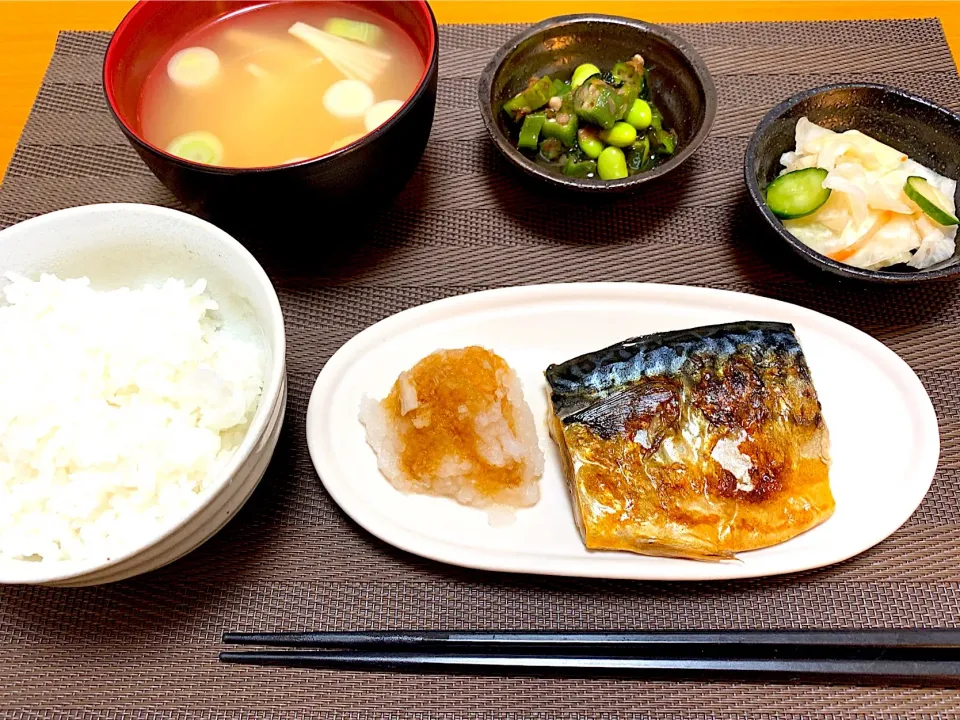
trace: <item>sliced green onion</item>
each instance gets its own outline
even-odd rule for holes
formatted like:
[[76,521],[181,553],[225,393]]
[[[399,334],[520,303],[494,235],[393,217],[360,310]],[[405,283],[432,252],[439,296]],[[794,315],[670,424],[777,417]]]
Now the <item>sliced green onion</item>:
[[195,131],[179,136],[169,143],[166,149],[169,153],[186,160],[209,165],[216,165],[222,162],[224,149],[221,142],[214,134],[204,131]]
[[337,17],[328,19],[323,27],[324,31],[332,35],[372,46],[378,45],[383,33],[382,29],[374,24]]

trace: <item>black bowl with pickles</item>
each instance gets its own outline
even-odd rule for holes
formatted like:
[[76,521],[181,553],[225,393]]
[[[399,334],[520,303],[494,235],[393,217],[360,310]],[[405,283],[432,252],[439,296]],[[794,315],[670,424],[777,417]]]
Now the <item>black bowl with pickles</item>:
[[515,37],[491,60],[480,79],[479,98],[484,122],[495,144],[511,162],[527,174],[567,187],[597,192],[630,190],[671,170],[693,154],[707,136],[716,112],[716,90],[702,60],[683,40],[663,28],[630,19],[600,15],[575,15],[546,20]]
[[[861,268],[821,254],[790,233],[783,221],[811,213],[821,206],[828,195],[821,186],[827,170],[814,167],[802,176],[799,171],[783,175],[782,154],[796,149],[796,128],[798,120],[804,117],[816,124],[837,132],[856,129],[903,153],[911,159],[946,177],[960,179],[960,114],[897,87],[866,83],[839,83],[804,91],[786,100],[769,111],[756,128],[748,144],[744,159],[745,184],[752,204],[773,233],[806,262],[831,275],[845,279],[884,284],[912,284],[922,282],[952,280],[960,277],[960,242],[951,258],[924,269],[915,269],[902,262],[880,269]],[[955,220],[947,210],[924,198],[924,190],[908,180],[903,193],[937,223],[948,227]],[[953,201],[960,208],[960,191],[958,187]]]

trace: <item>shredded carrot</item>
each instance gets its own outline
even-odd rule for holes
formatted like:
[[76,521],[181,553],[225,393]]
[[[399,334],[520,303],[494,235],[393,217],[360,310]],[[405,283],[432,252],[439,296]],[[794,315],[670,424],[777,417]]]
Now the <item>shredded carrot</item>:
[[892,217],[892,211],[884,211],[877,219],[871,227],[861,238],[850,245],[827,256],[837,262],[843,262],[851,257],[861,249],[866,246],[873,237]]

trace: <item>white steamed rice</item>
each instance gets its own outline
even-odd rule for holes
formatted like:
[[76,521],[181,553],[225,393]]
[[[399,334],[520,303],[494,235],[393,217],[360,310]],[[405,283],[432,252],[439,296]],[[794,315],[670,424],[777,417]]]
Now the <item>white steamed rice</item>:
[[9,273],[0,308],[0,529],[0,560],[63,561],[104,561],[137,548],[190,513],[213,488],[213,479],[239,446],[259,401],[263,386],[264,358],[260,346],[219,329],[216,316],[217,304],[205,294],[205,280],[189,286],[176,279],[140,289],[93,291],[87,278],[63,280],[43,274],[38,282]]

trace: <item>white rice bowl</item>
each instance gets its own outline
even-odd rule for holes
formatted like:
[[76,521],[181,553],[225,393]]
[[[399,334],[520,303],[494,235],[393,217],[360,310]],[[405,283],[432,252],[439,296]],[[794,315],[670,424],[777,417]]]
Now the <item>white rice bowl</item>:
[[94,290],[87,278],[65,280],[46,274],[36,281],[8,272],[0,306],[0,390],[0,528],[0,559],[40,562],[65,561],[109,562],[119,549],[137,546],[182,519],[214,488],[212,481],[237,450],[256,410],[263,387],[263,348],[220,327],[214,318],[218,307],[206,292],[206,281],[198,280],[189,286],[176,278],[140,289]]
[[[270,280],[250,253],[221,229],[185,213],[147,205],[115,204],[72,208],[31,219],[0,232],[0,276],[12,272],[30,279],[32,288],[45,272],[63,278],[90,278],[90,285],[60,283],[55,292],[93,293],[101,299],[123,288],[154,287],[151,292],[170,294],[161,305],[133,300],[141,314],[136,321],[116,302],[96,307],[107,316],[98,332],[96,323],[86,323],[83,342],[90,356],[73,367],[48,357],[42,370],[74,375],[72,383],[55,379],[46,390],[33,379],[32,394],[39,397],[33,424],[24,422],[21,410],[15,422],[0,408],[0,474],[0,497],[18,485],[20,511],[0,510],[0,583],[91,585],[120,580],[161,567],[192,551],[219,531],[246,502],[264,474],[274,451],[284,416],[286,394],[284,329],[281,309]],[[119,387],[132,377],[151,390],[137,402],[136,411],[124,422],[111,424],[106,420],[128,392]],[[53,332],[45,340],[33,336],[34,349],[16,348],[21,366],[46,343],[56,345]],[[11,481],[9,468],[14,462],[43,468],[30,479],[47,478],[37,484],[24,481],[22,464]],[[85,466],[84,484],[64,484],[63,472]],[[132,363],[130,346],[150,349],[148,363]],[[74,428],[68,433],[43,436],[43,424]],[[113,326],[123,323],[129,343],[117,342]],[[163,307],[181,319],[163,328]],[[158,413],[170,435],[157,440]],[[16,387],[13,381],[4,378],[6,394]],[[0,280],[0,289],[10,289],[9,280]],[[100,415],[82,403],[99,405]]]

